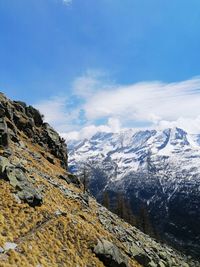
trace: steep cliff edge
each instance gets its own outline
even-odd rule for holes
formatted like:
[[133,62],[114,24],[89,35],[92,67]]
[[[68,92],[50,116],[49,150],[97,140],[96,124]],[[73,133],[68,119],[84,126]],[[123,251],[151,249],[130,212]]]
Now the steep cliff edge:
[[83,193],[82,186],[78,178],[70,174],[67,169],[67,151],[65,143],[49,125],[43,122],[41,114],[32,107],[22,102],[10,101],[1,93],[0,98],[0,266],[41,267],[51,266],[84,267],[130,267],[135,266],[166,267],[175,266],[179,267],[200,266],[200,264],[157,242],[133,227],[132,227],[100,205],[87,193]]

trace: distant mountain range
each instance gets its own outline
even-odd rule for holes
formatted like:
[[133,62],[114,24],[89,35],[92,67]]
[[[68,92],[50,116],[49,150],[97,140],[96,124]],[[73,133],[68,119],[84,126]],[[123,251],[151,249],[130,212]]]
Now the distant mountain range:
[[125,130],[118,133],[97,133],[89,139],[85,139],[80,141],[71,141],[68,143],[69,151],[69,164],[70,170],[79,174],[85,164],[89,170],[90,190],[100,200],[104,191],[107,191],[115,193],[119,191],[123,193],[130,202],[133,211],[137,212],[137,208],[142,204],[146,205],[153,222],[162,238],[174,245],[198,256],[200,249],[200,140],[200,134],[192,135],[179,128],[171,128],[163,130],[155,130],[135,131],[132,129]]

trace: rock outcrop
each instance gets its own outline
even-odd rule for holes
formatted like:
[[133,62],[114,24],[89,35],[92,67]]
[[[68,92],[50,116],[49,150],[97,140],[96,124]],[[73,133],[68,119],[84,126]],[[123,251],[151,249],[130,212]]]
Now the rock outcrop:
[[102,206],[88,193],[84,189],[79,179],[68,172],[67,167],[67,152],[65,143],[59,136],[48,124],[44,123],[42,117],[38,111],[22,102],[11,101],[1,94],[0,99],[0,228],[0,267],[45,267],[49,266],[84,267],[157,267],[199,267],[200,263],[179,253],[164,245],[157,242],[122,220]]
[[31,106],[27,106],[24,102],[16,101],[9,101],[1,92],[0,97],[0,146],[4,148],[8,146],[9,140],[11,140],[17,144],[20,144],[20,137],[22,133],[27,137],[34,143],[38,144],[50,153],[60,160],[60,162],[63,168],[67,169],[67,151],[66,147],[65,140],[61,138],[55,130],[47,123],[43,123],[43,117],[40,112]]
[[37,206],[42,204],[42,197],[40,193],[33,185],[29,180],[24,171],[20,166],[14,165],[10,163],[9,163],[8,159],[4,157],[0,157],[0,176],[6,180],[8,180],[11,186],[17,191],[17,195],[22,201],[26,202],[31,206]]
[[105,265],[105,266],[112,267],[127,267],[129,266],[128,261],[128,257],[124,254],[112,243],[104,239],[100,240],[98,240],[98,244],[95,246],[94,251],[97,256]]

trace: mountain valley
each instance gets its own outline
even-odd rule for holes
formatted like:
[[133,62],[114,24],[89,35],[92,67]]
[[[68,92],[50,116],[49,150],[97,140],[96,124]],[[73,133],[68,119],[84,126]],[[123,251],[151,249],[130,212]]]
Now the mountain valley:
[[140,207],[144,205],[148,211],[152,222],[160,238],[180,249],[184,249],[184,251],[199,258],[200,244],[200,205],[200,135],[192,135],[181,129],[176,127],[171,129],[135,131],[131,129],[125,130],[118,133],[104,133],[100,132],[96,134],[89,139],[78,141],[71,141],[69,144],[69,164],[70,170],[74,173],[79,173],[84,166],[88,169],[89,183],[89,187],[94,196],[101,202],[105,191],[109,192],[110,197],[119,192],[121,192],[129,202],[133,212],[138,215]]

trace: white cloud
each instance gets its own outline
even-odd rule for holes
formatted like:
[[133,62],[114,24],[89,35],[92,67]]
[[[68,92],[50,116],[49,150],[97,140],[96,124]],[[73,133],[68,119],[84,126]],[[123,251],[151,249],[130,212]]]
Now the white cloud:
[[65,5],[68,5],[72,3],[72,0],[62,0]]
[[131,120],[138,121],[143,121],[155,123],[161,120],[176,120],[181,117],[191,117],[193,118],[200,115],[199,105],[200,107],[200,94],[198,90],[200,90],[200,79],[198,76],[197,78],[181,82],[167,84],[159,82],[153,82],[139,83],[127,86],[119,86],[108,90],[104,90],[96,93],[87,100],[84,108],[88,119],[94,120],[103,117],[111,117],[116,116],[125,121]]
[[45,115],[45,120],[49,122],[49,123],[62,122],[65,120],[65,116],[66,116],[65,112],[66,98],[59,97],[55,97],[53,98],[48,100],[42,101],[35,105],[36,108],[40,110],[41,113]]
[[162,129],[170,128],[174,127],[178,127],[183,129],[189,133],[200,133],[200,116],[199,116],[195,118],[187,118],[181,117],[175,121],[159,121],[157,127],[155,128]]
[[120,119],[114,118],[109,118],[108,121],[108,125],[111,130],[111,132],[118,132],[121,128],[121,124],[119,120]]
[[107,132],[105,133],[114,132],[119,132],[121,128],[120,122],[118,119],[114,118],[109,118],[107,124],[101,125],[95,126],[97,125],[90,125],[83,127],[78,131],[71,131],[67,133],[60,133],[62,137],[66,139],[67,140],[76,140],[88,138],[92,137],[95,133],[100,132]]
[[[95,94],[99,91],[106,89],[109,89],[107,88],[112,86],[110,85],[108,85],[107,76],[103,71],[91,70],[87,70],[85,74],[77,78],[73,81],[72,86],[73,94],[80,97],[86,98],[90,97]],[[111,83],[109,80],[109,84]]]
[[[184,81],[172,83],[165,83],[157,81],[136,83],[131,85],[116,85],[108,81],[101,72],[92,72],[90,71],[75,80],[72,84],[72,90],[71,95],[68,94],[68,98],[57,97],[39,103],[35,106],[45,115],[46,120],[52,124],[60,133],[64,133],[68,132],[68,138],[73,136],[76,139],[85,137],[89,137],[98,131],[112,132],[116,132],[125,127],[157,127],[161,128],[165,127],[177,126],[183,128],[189,132],[194,133],[200,133],[200,76]],[[79,105],[70,105],[69,101],[76,102],[77,96],[80,101]],[[100,121],[104,122],[99,125]]]
[[106,133],[119,131],[120,130],[119,128],[115,128],[115,125],[112,124],[112,122],[110,126],[110,122],[106,125],[101,125],[97,126],[95,125],[91,125],[84,127],[78,131],[73,131],[66,133],[61,133],[62,137],[64,137],[67,141],[70,140],[76,140],[88,138],[92,137],[95,133],[100,132],[106,132]]
[[73,126],[75,129],[75,124],[77,124],[73,122],[78,120],[77,119],[79,115],[79,110],[70,108],[70,102],[69,98],[65,97],[62,97],[58,96],[60,97],[55,97],[51,98],[48,100],[41,101],[38,103],[34,105],[44,116],[46,121],[49,123],[56,129],[60,132],[66,131],[70,131]]

